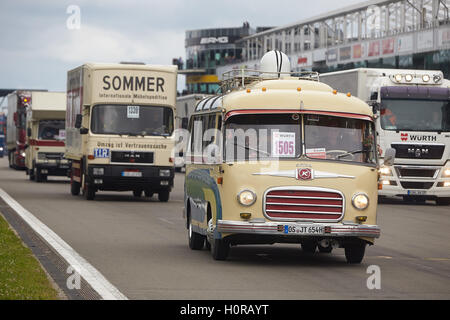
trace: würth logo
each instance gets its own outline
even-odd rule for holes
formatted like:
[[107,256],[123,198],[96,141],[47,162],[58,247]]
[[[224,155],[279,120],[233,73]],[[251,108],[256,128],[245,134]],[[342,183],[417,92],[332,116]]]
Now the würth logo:
[[408,139],[408,133],[401,133],[401,140],[403,141],[407,141]]
[[297,179],[306,180],[311,180],[312,178],[312,173],[311,169],[305,168],[301,169],[297,169]]

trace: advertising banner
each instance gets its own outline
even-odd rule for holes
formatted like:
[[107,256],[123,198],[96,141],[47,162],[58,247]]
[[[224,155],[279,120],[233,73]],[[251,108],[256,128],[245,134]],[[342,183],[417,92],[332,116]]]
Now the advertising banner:
[[380,41],[373,41],[369,43],[368,56],[370,57],[379,56],[380,54]]
[[394,38],[388,38],[390,39],[386,39],[382,40],[382,53],[383,55],[388,54],[393,54],[394,52]]

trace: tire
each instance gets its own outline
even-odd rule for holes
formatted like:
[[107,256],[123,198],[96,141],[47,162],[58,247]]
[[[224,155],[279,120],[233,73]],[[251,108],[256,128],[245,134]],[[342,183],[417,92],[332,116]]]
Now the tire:
[[228,242],[224,239],[214,239],[211,244],[211,253],[214,260],[217,260],[222,261],[227,259],[230,250],[230,246]]
[[79,182],[75,181],[72,180],[71,183],[71,194],[75,196],[79,195],[80,193],[80,189],[81,187]]
[[146,198],[147,197],[151,198],[153,196],[153,192],[152,192],[149,190],[144,190],[144,194]]
[[45,181],[47,179],[45,179],[46,177],[42,174],[38,168],[36,168],[35,181],[40,183]]
[[199,234],[193,231],[190,217],[189,219],[188,236],[189,244],[189,248],[193,250],[202,250],[204,246],[205,242],[205,236]]
[[320,253],[331,253],[333,249],[334,248],[330,245],[327,247],[323,247],[320,245],[317,246],[317,247]]
[[133,190],[133,196],[137,198],[140,198],[142,195],[142,190]]
[[34,181],[35,179],[35,169],[34,167],[28,172],[29,174],[29,179],[30,181]]
[[168,190],[163,190],[165,191],[160,191],[158,194],[158,200],[161,202],[167,202],[169,199],[170,195],[170,191]]
[[362,242],[358,243],[357,243],[346,245],[345,248],[345,254],[347,261],[347,263],[352,264],[357,264],[361,263],[364,257],[366,245],[366,243]]
[[94,200],[96,191],[94,187],[93,187],[88,184],[88,185],[85,186],[85,196],[86,200]]
[[317,244],[315,241],[311,241],[309,240],[307,241],[303,241],[301,244],[302,250],[306,252],[306,253],[313,254],[316,252]]
[[436,204],[440,206],[445,206],[450,205],[450,197],[444,197],[442,198],[436,198]]

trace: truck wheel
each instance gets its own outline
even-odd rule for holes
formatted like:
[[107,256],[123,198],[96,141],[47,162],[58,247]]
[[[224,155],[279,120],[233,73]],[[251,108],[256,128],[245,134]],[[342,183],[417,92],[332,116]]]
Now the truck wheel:
[[317,243],[315,241],[307,240],[301,243],[302,250],[306,252],[307,253],[314,254],[316,251]]
[[149,190],[144,190],[145,197],[149,197],[149,198],[153,196],[153,192],[152,192]]
[[80,183],[76,181],[73,181],[72,179],[71,184],[71,194],[75,196],[79,195],[80,191]]
[[40,170],[36,168],[35,181],[38,182],[43,182],[44,180],[44,176],[40,171]]
[[349,244],[345,246],[345,255],[348,263],[353,264],[360,264],[363,259],[365,253],[366,243],[362,242],[358,242],[360,243],[355,243]]
[[95,188],[89,185],[86,185],[85,188],[85,196],[86,200],[94,200],[96,191]]
[[214,260],[226,260],[228,256],[230,250],[230,246],[228,242],[224,239],[213,239],[213,240],[211,244],[211,253]]
[[333,249],[334,248],[330,245],[326,247],[324,247],[320,245],[318,245],[318,249],[320,253],[331,253]]
[[169,190],[163,190],[158,193],[158,198],[160,202],[167,202],[169,200],[170,192]]
[[141,197],[142,195],[142,190],[133,190],[133,196],[137,198]]
[[29,179],[30,181],[34,181],[35,179],[35,169],[34,167],[28,172],[29,174]]
[[205,237],[193,231],[192,225],[191,222],[191,218],[189,217],[188,237],[189,243],[189,248],[193,250],[199,250],[203,249],[205,240]]
[[442,197],[440,198],[436,198],[436,204],[440,206],[443,206],[450,205],[450,197]]

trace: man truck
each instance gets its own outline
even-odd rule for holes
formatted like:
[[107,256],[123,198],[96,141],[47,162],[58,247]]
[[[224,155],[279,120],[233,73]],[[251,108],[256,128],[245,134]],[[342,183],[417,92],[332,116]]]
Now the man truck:
[[382,189],[378,191],[380,196],[402,196],[404,200],[422,202],[428,199],[435,200],[437,204],[446,205],[450,204],[450,82],[444,78],[442,71],[424,70],[384,69],[359,68],[350,70],[320,74],[320,80],[345,93],[350,93],[368,102],[373,107],[376,118],[377,140],[382,159],[384,150],[393,147],[396,151],[395,163],[391,166],[382,166],[380,170]]
[[65,126],[66,94],[63,92],[31,92],[31,102],[27,110],[26,125],[26,132],[27,138],[25,163],[26,165],[26,172],[30,180],[34,180],[38,182],[46,181],[48,176],[67,176],[68,166],[68,160],[64,158],[65,146]]
[[160,66],[129,63],[111,64],[87,63],[68,72],[67,86],[66,145],[65,157],[70,159],[71,194],[78,195],[81,191],[88,201],[94,199],[97,191],[132,191],[135,197],[140,197],[143,192],[150,198],[156,192],[160,201],[164,202],[168,201],[174,178],[174,119],[176,100],[177,66]]

